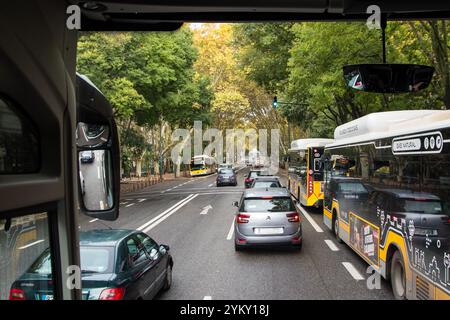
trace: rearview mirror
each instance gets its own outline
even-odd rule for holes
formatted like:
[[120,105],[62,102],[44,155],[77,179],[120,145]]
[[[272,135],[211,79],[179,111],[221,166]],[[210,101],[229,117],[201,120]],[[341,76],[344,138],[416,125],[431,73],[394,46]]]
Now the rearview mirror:
[[424,89],[428,87],[432,79],[434,71],[434,67],[410,64],[361,64],[357,65],[349,65],[343,67],[344,77],[347,86],[353,89],[362,91],[380,93],[401,93],[416,92]]
[[78,157],[79,203],[81,212],[93,218],[112,221],[117,219],[119,212],[120,184],[120,157],[117,128],[114,119],[112,106],[103,94],[87,77],[77,74],[77,107],[78,111],[77,122],[77,129],[75,134]]

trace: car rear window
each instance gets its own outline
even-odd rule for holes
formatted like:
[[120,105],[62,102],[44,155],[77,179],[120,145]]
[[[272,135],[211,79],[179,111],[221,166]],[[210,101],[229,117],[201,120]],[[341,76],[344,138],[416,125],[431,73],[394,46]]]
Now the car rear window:
[[232,169],[220,169],[219,174],[228,175],[233,175],[233,173],[234,173]]
[[250,178],[254,178],[258,176],[259,176],[259,172],[252,171],[254,172],[250,172],[249,176]]
[[81,269],[82,273],[111,273],[113,264],[113,247],[81,247],[80,251]]
[[275,197],[270,199],[260,198],[251,198],[243,200],[243,205],[240,212],[281,212],[294,211],[296,210],[291,198],[287,197]]
[[277,181],[256,181],[254,184],[254,188],[277,188],[281,187],[280,183]]
[[350,193],[366,193],[368,192],[364,185],[360,183],[340,183],[339,182],[338,187],[339,192]]

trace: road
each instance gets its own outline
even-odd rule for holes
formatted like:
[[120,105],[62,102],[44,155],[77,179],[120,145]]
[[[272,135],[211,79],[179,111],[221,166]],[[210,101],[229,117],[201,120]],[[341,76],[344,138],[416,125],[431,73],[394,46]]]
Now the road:
[[[235,252],[231,233],[235,210],[231,203],[240,199],[243,189],[243,177],[248,169],[244,168],[238,172],[238,187],[215,187],[215,175],[195,178],[167,181],[134,193],[126,194],[122,200],[119,220],[112,222],[103,222],[84,216],[80,216],[80,229],[85,230],[105,227],[142,229],[158,242],[170,246],[174,261],[173,285],[170,290],[159,295],[157,299],[348,299],[393,299],[389,283],[381,279],[381,289],[368,290],[366,279],[370,276],[366,272],[368,265],[347,246],[336,242],[333,236],[322,223],[322,214],[317,210],[308,210],[303,216],[303,230],[304,242],[302,251],[266,249],[239,252]],[[286,177],[281,176],[282,183],[286,183]]]

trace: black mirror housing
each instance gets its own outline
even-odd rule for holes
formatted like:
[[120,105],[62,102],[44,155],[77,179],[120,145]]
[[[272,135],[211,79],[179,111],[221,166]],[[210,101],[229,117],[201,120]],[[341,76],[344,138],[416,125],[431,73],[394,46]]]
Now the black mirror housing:
[[[120,189],[120,154],[118,134],[113,112],[112,106],[103,94],[87,77],[77,74],[76,80],[77,88],[77,120],[78,124],[87,124],[87,126],[77,125],[78,128],[91,128],[92,137],[85,134],[88,131],[77,130],[77,152],[89,151],[96,152],[101,151],[108,154],[108,160],[104,171],[107,171],[108,191],[106,197],[110,205],[104,207],[94,208],[86,205],[84,200],[85,190],[85,186],[82,184],[80,174],[78,174],[79,186],[80,209],[85,215],[102,220],[115,221],[119,215]],[[95,131],[99,128],[108,128],[97,135],[95,135]],[[79,173],[81,173],[81,165],[79,162],[78,167]],[[83,181],[88,179],[83,176]],[[97,138],[101,135],[101,139]]]

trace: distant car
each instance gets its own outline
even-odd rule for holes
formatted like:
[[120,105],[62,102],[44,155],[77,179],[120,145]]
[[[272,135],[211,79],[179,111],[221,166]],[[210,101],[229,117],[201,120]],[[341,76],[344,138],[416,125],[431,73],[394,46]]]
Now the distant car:
[[251,169],[245,178],[244,182],[245,186],[245,188],[250,188],[252,184],[254,179],[259,176],[268,176],[269,174],[270,173],[266,170],[256,169],[258,170]]
[[230,185],[237,186],[237,177],[235,171],[231,169],[220,169],[217,176],[216,180],[216,184],[217,186]]
[[301,219],[287,189],[281,188],[270,188],[268,189],[253,189],[245,190],[240,202],[235,202],[234,205],[238,207],[235,223],[235,250],[238,251],[244,248],[263,245],[290,246],[301,250],[302,245],[302,234]]
[[220,171],[222,169],[233,169],[234,171],[234,166],[232,164],[224,163],[223,164],[219,164],[218,167],[218,171]]
[[283,188],[283,187],[280,182],[278,177],[274,176],[259,176],[254,179],[252,183],[251,188]]
[[94,151],[84,151],[80,153],[82,154],[81,155],[80,159],[81,163],[91,163],[93,162],[95,158],[95,154]]
[[[173,260],[169,252],[169,246],[159,245],[152,239],[144,233],[133,230],[93,230],[80,233],[80,248],[82,283],[82,299],[87,300],[122,300],[151,299],[161,290],[168,290],[172,283],[172,274]],[[51,283],[51,265],[50,250],[46,249],[23,275],[11,285],[10,300],[53,300],[53,289]]]

